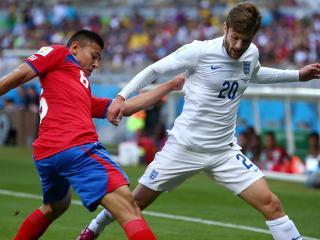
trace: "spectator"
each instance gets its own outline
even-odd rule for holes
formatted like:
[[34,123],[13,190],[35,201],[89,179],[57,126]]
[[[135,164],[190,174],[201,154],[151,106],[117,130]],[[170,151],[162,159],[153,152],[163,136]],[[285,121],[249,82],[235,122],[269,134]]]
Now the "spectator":
[[164,123],[159,123],[155,128],[155,140],[157,151],[155,152],[161,151],[161,150],[165,144],[166,140],[167,140],[166,127]]
[[4,101],[4,105],[3,109],[6,111],[13,111],[17,110],[16,104],[15,103],[13,99],[11,98],[5,98]]
[[[4,48],[36,48],[40,45],[60,43],[64,43],[69,36],[73,26],[84,27],[101,33],[107,43],[105,70],[114,70],[119,71],[131,69],[140,70],[145,66],[167,55],[182,45],[189,42],[193,39],[211,39],[221,34],[219,14],[215,14],[213,9],[217,6],[227,8],[227,4],[218,4],[213,5],[208,1],[200,1],[198,7],[188,6],[193,14],[188,14],[180,9],[178,4],[172,3],[171,7],[175,7],[175,11],[167,11],[172,13],[162,16],[157,16],[157,12],[150,9],[138,12],[133,10],[122,17],[118,15],[104,16],[96,15],[92,12],[79,18],[77,10],[78,5],[73,4],[72,1],[59,1],[55,4],[29,0],[28,4],[20,1],[2,0],[0,6],[0,12],[4,13],[0,20],[0,51]],[[261,53],[261,63],[271,65],[287,65],[293,63],[299,65],[314,61],[319,58],[320,38],[320,18],[318,13],[307,15],[302,19],[297,15],[282,8],[275,8],[265,10],[263,27],[256,37],[256,43]],[[281,2],[281,6],[287,6],[299,8],[300,4],[293,4],[289,2]],[[194,11],[198,11],[201,17],[197,18]]]
[[26,87],[24,86],[19,86],[17,89],[17,97],[15,103],[16,104],[18,109],[25,110],[28,108],[27,103],[28,105],[27,100],[27,94]]
[[163,100],[161,100],[159,101],[151,107],[145,110],[146,115],[145,118],[145,124],[144,129],[153,137],[155,137],[156,131],[156,127],[157,129],[158,125],[161,125],[161,113],[162,107],[164,103]]
[[[17,132],[15,128],[10,124],[10,119],[8,119],[6,120],[7,124],[2,123],[2,124],[7,125],[7,133],[5,138],[2,142],[6,145],[11,145],[13,146],[17,144]],[[5,98],[4,101],[4,106],[3,110],[7,112],[13,112],[17,110],[16,104],[15,104],[13,99],[9,98]]]
[[[35,85],[32,85],[28,87],[26,91],[26,109],[34,113],[38,113],[39,111],[39,95],[36,89]],[[35,127],[34,132],[34,139],[36,139],[38,135],[39,126],[40,120],[39,114],[37,114]]]
[[247,129],[239,134],[238,140],[239,144],[242,148],[241,152],[242,151],[250,160],[251,158],[254,163],[257,163],[260,157],[261,151],[261,145],[260,138],[255,132],[254,128],[250,127],[247,128]]
[[261,155],[260,159],[258,163],[259,167],[264,170],[283,172],[288,172],[287,166],[288,162],[288,156],[285,150],[281,147],[277,145],[276,139],[274,134],[275,133],[270,131],[265,134],[264,148]]
[[250,160],[252,156],[252,155],[250,151],[249,150],[249,140],[248,135],[246,131],[244,131],[239,134],[238,139],[239,147],[240,145],[242,149],[241,150]]
[[308,143],[309,147],[308,154],[306,157],[306,161],[305,162],[310,159],[316,160],[318,163],[320,160],[320,153],[319,138],[319,134],[316,132],[312,132],[308,137]]
[[261,151],[261,143],[259,135],[257,135],[253,127],[248,127],[246,130],[247,135],[248,139],[248,151],[250,152],[251,158],[254,163],[258,162],[258,161],[260,157]]
[[306,185],[309,187],[320,188],[320,155],[319,138],[319,134],[315,132],[314,132],[309,135],[308,140],[309,146],[309,150],[308,154],[305,159],[306,164],[307,178]]
[[26,91],[26,106],[27,110],[34,112],[38,112],[39,106],[39,94],[38,94],[35,86],[33,85],[32,85],[28,87]]
[[142,152],[142,154],[140,162],[143,164],[149,164],[153,161],[155,154],[157,150],[155,140],[145,129],[139,129],[137,132],[137,145],[141,148]]

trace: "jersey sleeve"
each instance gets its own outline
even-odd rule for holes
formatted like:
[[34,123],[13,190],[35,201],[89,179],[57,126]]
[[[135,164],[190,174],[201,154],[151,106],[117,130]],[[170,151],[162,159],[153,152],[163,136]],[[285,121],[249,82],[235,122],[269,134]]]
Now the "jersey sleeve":
[[261,65],[259,61],[258,60],[256,66],[254,66],[254,68],[252,72],[252,77],[251,82],[252,82],[256,81],[253,79],[255,79],[257,74],[261,67]]
[[260,67],[252,79],[251,83],[266,84],[279,83],[298,82],[299,80],[299,71],[297,70],[285,70],[270,68],[264,67]]
[[192,43],[184,45],[171,54],[152,65],[154,70],[157,74],[162,74],[174,71],[189,70],[195,69],[196,66],[198,62],[199,56],[202,51],[203,43],[200,41],[193,41]]
[[91,114],[92,118],[104,118],[106,117],[106,113],[108,108],[112,101],[112,99],[108,98],[100,98],[92,97],[91,100]]
[[[263,84],[282,83],[295,82],[299,81],[299,71],[297,70],[285,70],[272,68],[264,67],[261,66],[259,61],[257,59],[257,63],[253,70],[253,74],[252,74],[250,82],[252,83]],[[254,45],[255,52],[257,57],[259,56],[257,47]]]
[[69,50],[65,47],[61,45],[62,46],[58,45],[54,46],[51,46],[43,47],[36,53],[32,55],[28,58],[26,59],[26,63],[30,65],[37,74],[38,75],[42,75],[47,73],[51,71],[56,68],[62,63],[63,63],[66,56],[69,52]]
[[130,96],[136,91],[142,88],[157,79],[160,75],[168,73],[177,72],[175,71],[182,72],[188,70],[192,70],[196,68],[198,62],[199,56],[202,51],[202,47],[203,45],[201,41],[194,41],[191,43],[183,46],[174,52],[155,63],[149,66],[137,74],[122,91],[118,94],[126,99]]

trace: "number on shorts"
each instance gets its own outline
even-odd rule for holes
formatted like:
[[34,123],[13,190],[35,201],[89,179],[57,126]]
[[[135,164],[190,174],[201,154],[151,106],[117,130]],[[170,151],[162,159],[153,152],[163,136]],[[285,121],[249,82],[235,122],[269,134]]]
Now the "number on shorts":
[[237,160],[238,160],[242,161],[243,165],[247,168],[246,169],[250,170],[249,169],[254,166],[249,160],[242,155],[241,154],[237,154],[236,156]]

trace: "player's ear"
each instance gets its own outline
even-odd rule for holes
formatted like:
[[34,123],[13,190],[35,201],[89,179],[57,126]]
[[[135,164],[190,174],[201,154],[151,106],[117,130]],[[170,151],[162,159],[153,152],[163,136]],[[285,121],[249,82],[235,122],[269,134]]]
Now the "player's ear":
[[226,35],[228,31],[227,32],[228,28],[226,22],[224,22],[223,27],[224,34]]
[[72,54],[72,55],[76,56],[79,50],[79,46],[80,48],[79,43],[78,41],[73,41],[75,42],[72,42],[70,49],[70,50]]

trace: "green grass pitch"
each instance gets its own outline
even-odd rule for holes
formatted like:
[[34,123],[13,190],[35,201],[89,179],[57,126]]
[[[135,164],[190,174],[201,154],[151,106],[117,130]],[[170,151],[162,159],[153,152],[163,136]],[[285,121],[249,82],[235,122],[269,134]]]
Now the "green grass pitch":
[[[172,193],[164,193],[147,211],[176,215],[247,226],[263,229],[267,229],[263,217],[240,199],[227,190],[208,179],[205,175],[200,174],[188,180]],[[144,215],[159,240],[228,240],[235,239],[240,240],[273,239],[268,234],[230,228],[187,221],[156,217],[148,215]],[[320,239],[320,190],[314,190],[308,189],[302,184],[269,180],[271,188],[281,199],[288,215],[294,220],[302,235],[316,239]],[[31,150],[26,148],[0,148],[0,189],[39,195],[41,194],[39,179],[31,157]],[[41,204],[41,200],[37,199],[18,197],[0,194],[0,240],[13,239],[20,224],[28,214]],[[41,239],[47,240],[66,239],[75,239],[80,231],[98,212],[90,213],[84,207],[74,203],[69,210],[59,219],[52,224]],[[120,227],[115,223],[108,227],[99,239],[122,240],[126,238]],[[124,168],[130,178],[132,188],[136,185],[138,177],[142,174],[145,167]],[[79,200],[75,193],[72,199]]]

